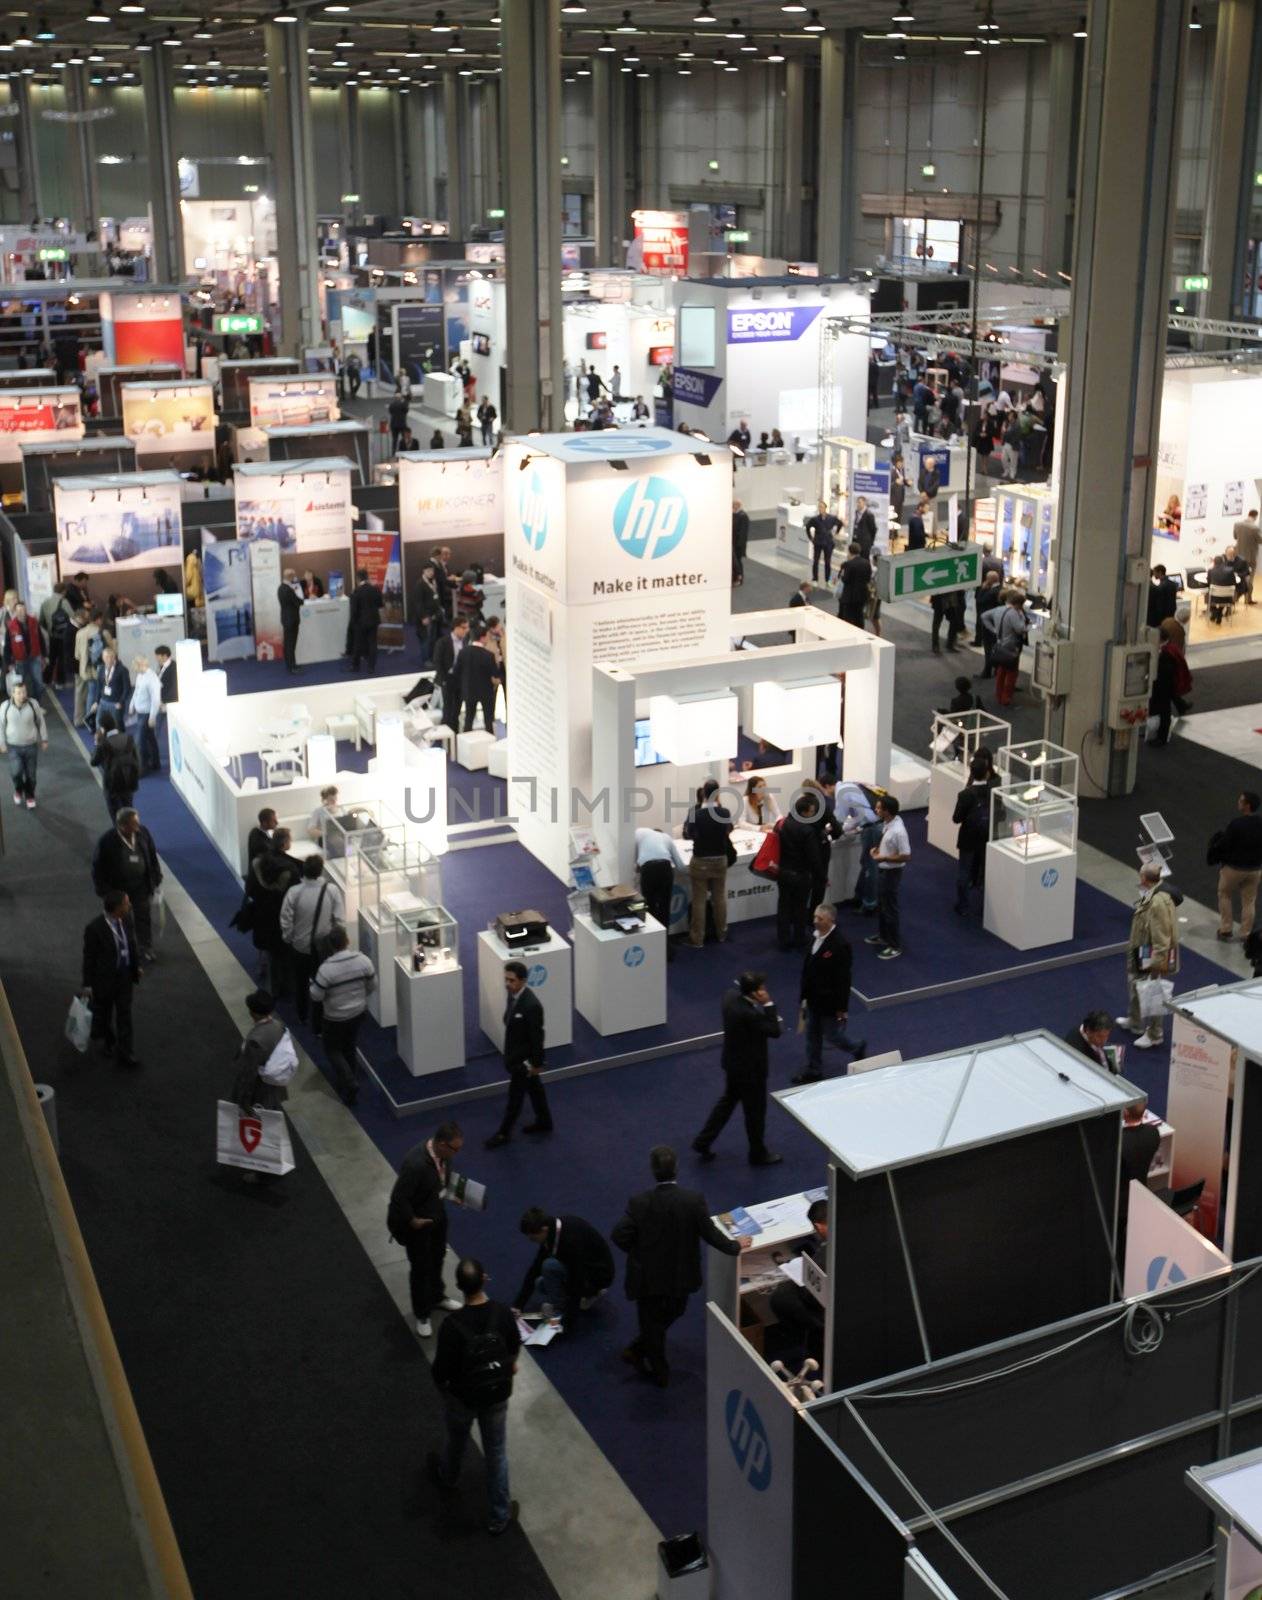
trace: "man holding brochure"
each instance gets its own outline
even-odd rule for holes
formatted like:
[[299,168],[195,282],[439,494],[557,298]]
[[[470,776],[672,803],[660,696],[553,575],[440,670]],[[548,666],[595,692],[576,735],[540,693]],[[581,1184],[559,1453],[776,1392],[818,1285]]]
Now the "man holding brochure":
[[405,1157],[390,1196],[387,1218],[389,1235],[406,1250],[409,1259],[411,1304],[419,1337],[427,1339],[433,1335],[431,1316],[436,1306],[447,1311],[459,1310],[462,1302],[444,1293],[443,1269],[448,1233],[445,1193],[452,1179],[452,1162],[463,1146],[463,1135],[457,1123],[440,1124],[430,1139],[415,1146]]

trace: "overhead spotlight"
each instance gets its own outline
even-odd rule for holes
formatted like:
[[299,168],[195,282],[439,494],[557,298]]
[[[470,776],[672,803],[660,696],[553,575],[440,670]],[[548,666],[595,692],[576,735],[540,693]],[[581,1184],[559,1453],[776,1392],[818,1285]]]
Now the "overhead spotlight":
[[622,20],[619,24],[616,31],[623,33],[634,33],[638,31],[632,20],[630,11],[624,9],[622,16]]
[[680,60],[690,60],[695,58],[695,52],[691,49],[691,44],[689,40],[685,40],[683,46],[677,53]]
[[690,68],[685,67],[677,68],[677,75],[682,76],[691,76],[692,72]]
[[773,47],[769,52],[766,59],[771,63],[778,64],[784,62],[786,58],[783,51],[778,36]]
[[409,37],[404,55],[406,59],[419,59],[421,54],[414,35],[409,35]]
[[812,9],[810,15],[810,21],[804,25],[804,32],[820,33],[825,31],[824,25],[820,19],[820,14],[818,9]]
[[163,38],[161,42],[163,46],[171,48],[178,48],[181,42],[173,26],[168,28],[167,34]]
[[908,6],[903,5],[899,10],[894,13],[891,19],[894,23],[900,25],[912,23],[915,19]]
[[598,53],[611,53],[616,52],[616,48],[611,41],[609,35],[606,33],[602,35],[601,42],[597,47]]
[[975,43],[966,47],[962,53],[966,56],[979,56],[981,53],[980,45]]
[[1198,6],[1192,5],[1188,26],[1190,31],[1199,31],[1202,27],[1202,23],[1200,19]]
[[274,15],[272,19],[274,23],[281,24],[290,24],[297,23],[299,19],[295,13],[283,11]]
[[584,14],[587,8],[582,0],[565,0],[560,9],[563,14],[573,15]]
[[[102,25],[109,25],[112,20],[109,15],[98,7],[94,7],[88,11],[85,17],[85,21],[91,24]],[[22,44],[24,36],[20,36],[16,42]]]
[[1087,37],[1087,24],[1085,14],[1078,19],[1077,25],[1073,33],[1074,38],[1082,39]]
[[213,34],[206,19],[202,19],[192,36],[196,40],[208,40],[212,38]]
[[741,28],[739,19],[732,18],[729,30],[725,32],[724,37],[728,39],[737,40],[742,40],[746,38],[746,34]]
[[123,14],[144,14],[146,7],[137,0],[128,0],[128,3],[121,4],[118,9]]
[[780,9],[785,13],[792,14],[805,13],[808,7],[799,0],[785,0]]
[[748,53],[757,54],[759,47],[755,42],[748,40],[739,47],[742,53]]
[[454,31],[452,25],[446,20],[445,13],[441,8],[436,12],[434,21],[431,25],[431,32],[436,33],[449,33]]
[[634,48],[630,48],[624,53],[623,60],[625,64],[634,65],[639,64],[641,58],[638,53]]
[[710,0],[702,0],[699,8],[693,19],[694,23],[702,25],[711,25],[717,23],[718,19],[713,14],[710,8]]
[[147,40],[146,35],[142,32],[138,37],[135,49],[139,52],[144,53],[151,52],[153,48],[152,44]]
[[36,39],[42,42],[49,42],[55,39],[56,36],[54,30],[50,26],[47,18],[41,18],[35,36]]
[[466,53],[465,48],[462,44],[458,33],[455,33],[447,49],[447,54],[461,54]]

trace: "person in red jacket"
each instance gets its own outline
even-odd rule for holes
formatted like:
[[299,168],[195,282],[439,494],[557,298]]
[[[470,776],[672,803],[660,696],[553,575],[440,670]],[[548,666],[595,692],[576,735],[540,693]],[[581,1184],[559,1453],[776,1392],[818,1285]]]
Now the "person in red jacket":
[[43,691],[43,646],[41,633],[37,619],[28,615],[25,603],[18,600],[6,621],[3,645],[5,670],[18,673],[26,684],[32,699],[39,700]]

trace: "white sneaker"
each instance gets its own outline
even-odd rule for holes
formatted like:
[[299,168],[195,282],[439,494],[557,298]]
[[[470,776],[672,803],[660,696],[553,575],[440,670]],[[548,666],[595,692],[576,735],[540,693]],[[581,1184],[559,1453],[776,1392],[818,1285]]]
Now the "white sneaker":
[[1133,1048],[1140,1050],[1155,1048],[1162,1044],[1164,1041],[1160,1039],[1154,1039],[1145,1034],[1145,1035],[1134,1040]]
[[464,1301],[446,1295],[440,1302],[440,1309],[449,1312],[454,1312],[463,1309]]
[[1146,1031],[1146,1025],[1142,1024],[1138,1025],[1132,1022],[1128,1016],[1124,1015],[1115,1018],[1116,1025],[1129,1031],[1134,1034],[1142,1033]]
[[35,797],[28,797],[26,800],[26,807],[28,810],[32,810],[36,809],[37,803]]
[[426,1339],[432,1337],[433,1331],[430,1320],[417,1318],[415,1324],[417,1333],[421,1338]]
[[19,792],[15,791],[13,797],[13,801],[15,805],[20,807],[23,802],[23,795]]

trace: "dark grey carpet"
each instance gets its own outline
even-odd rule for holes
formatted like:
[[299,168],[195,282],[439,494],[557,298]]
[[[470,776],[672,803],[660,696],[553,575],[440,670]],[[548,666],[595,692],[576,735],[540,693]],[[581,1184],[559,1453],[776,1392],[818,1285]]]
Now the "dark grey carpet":
[[297,1169],[273,1188],[248,1188],[214,1161],[214,1106],[230,1083],[239,1034],[180,932],[172,923],[137,995],[137,1043],[145,1067],[135,1073],[71,1051],[60,1036],[66,1008],[78,981],[82,926],[97,909],[86,871],[93,841],[109,824],[103,801],[59,719],[51,716],[52,747],[41,761],[40,810],[18,812],[3,793],[6,854],[0,881],[0,970],[34,1073],[56,1087],[63,1167],[198,1600],[347,1599],[412,1600],[446,1577],[464,1595],[550,1600],[555,1593],[519,1528],[496,1541],[485,1536],[480,1459],[471,1454],[462,1496],[440,1507],[424,1475],[425,1454],[439,1438],[438,1401],[418,1346],[306,1151],[295,1137]]

